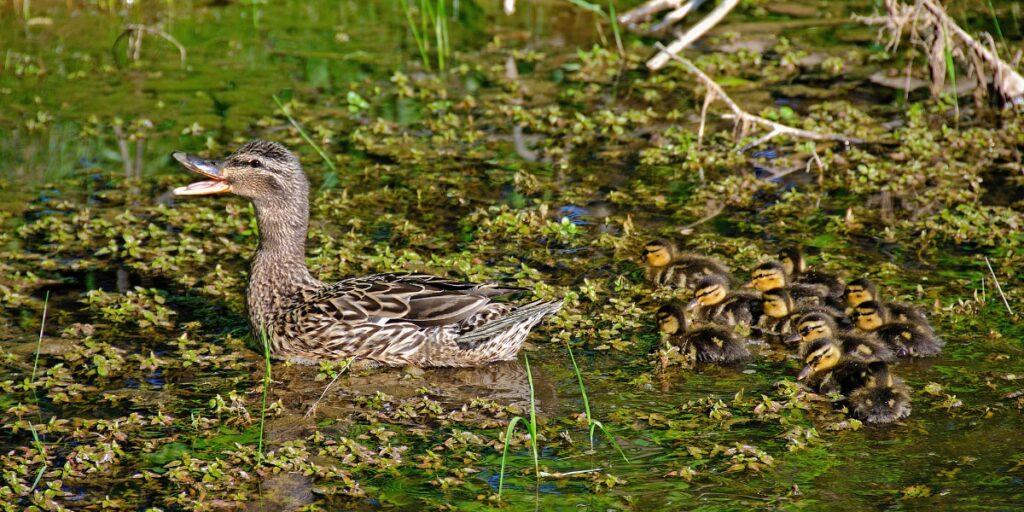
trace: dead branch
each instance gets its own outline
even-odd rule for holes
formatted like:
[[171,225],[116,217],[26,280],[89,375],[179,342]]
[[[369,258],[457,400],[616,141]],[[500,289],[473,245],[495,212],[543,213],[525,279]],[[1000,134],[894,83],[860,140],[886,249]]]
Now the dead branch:
[[837,141],[849,143],[861,143],[860,139],[834,134],[822,134],[815,132],[791,127],[748,113],[732,100],[718,84],[687,59],[678,55],[668,53],[668,48],[656,42],[656,47],[661,51],[660,55],[666,55],[666,59],[676,60],[697,77],[707,90],[704,107],[702,111],[701,129],[698,136],[698,147],[702,143],[704,120],[709,104],[716,99],[720,100],[728,106],[731,111],[735,129],[739,136],[745,136],[749,126],[758,125],[769,129],[769,133],[761,137],[754,142],[740,149],[740,152],[763,143],[779,135],[785,135],[814,140]]
[[[908,34],[912,43],[923,48],[928,57],[933,81],[932,90],[934,95],[943,90],[945,75],[945,53],[948,49],[956,57],[975,75],[981,74],[980,63],[987,64],[992,71],[994,88],[1008,104],[1024,104],[1024,78],[1008,63],[999,57],[992,43],[988,47],[963,30],[946,12],[942,5],[934,0],[917,0],[912,6],[895,0],[885,0],[888,17],[854,17],[862,23],[884,25],[889,35],[887,49],[895,49],[904,33]],[[980,85],[984,82],[984,76],[974,76]]]
[[717,7],[698,23],[693,26],[686,32],[666,47],[662,47],[662,51],[647,62],[647,67],[652,70],[657,70],[662,67],[674,56],[701,37],[709,30],[719,23],[741,0],[723,0]]
[[159,27],[140,24],[128,24],[119,36],[116,38],[113,46],[116,47],[120,40],[127,37],[128,41],[127,51],[130,58],[135,61],[139,60],[140,56],[142,43],[144,35],[148,33],[158,36],[166,40],[176,47],[179,52],[180,63],[182,68],[186,67],[187,52],[185,48],[179,41]]

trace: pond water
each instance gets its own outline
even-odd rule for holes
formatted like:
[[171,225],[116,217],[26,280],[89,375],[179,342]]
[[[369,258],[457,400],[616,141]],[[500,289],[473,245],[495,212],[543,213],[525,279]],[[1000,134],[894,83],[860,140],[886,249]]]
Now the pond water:
[[[678,65],[650,73],[642,66],[657,39],[622,31],[622,54],[607,19],[572,2],[523,2],[507,17],[498,2],[322,2],[69,2],[21,0],[0,6],[0,131],[0,460],[3,509],[333,509],[337,508],[688,509],[1016,509],[1024,504],[1022,293],[1024,198],[1024,117],[971,95],[931,97],[926,87],[905,93],[876,83],[879,72],[928,78],[926,63],[907,40],[893,50],[850,14],[878,14],[881,2],[746,2],[686,54],[747,110],[788,125],[865,140],[853,145],[777,138],[747,149],[757,133],[736,140],[722,103],[713,106],[703,141],[697,138],[704,90]],[[540,298],[566,297],[566,308],[537,328],[520,360],[482,368],[350,370],[340,361],[309,367],[273,362],[265,400],[264,355],[245,327],[244,296],[247,262],[258,240],[250,206],[237,197],[174,198],[169,190],[190,180],[169,156],[174,149],[221,157],[256,136],[283,142],[299,154],[314,186],[307,262],[323,280],[383,271],[418,271],[519,285]],[[888,298],[922,306],[947,344],[942,356],[894,366],[912,390],[913,413],[889,428],[861,425],[828,398],[805,392],[795,382],[802,363],[780,346],[757,344],[753,361],[739,367],[661,367],[653,313],[667,299],[689,299],[687,292],[651,289],[638,259],[643,242],[663,235],[725,260],[743,282],[753,266],[788,246],[803,246],[815,268],[853,278],[871,275]],[[962,2],[952,16],[969,29],[994,31],[1004,57],[1022,48],[1017,2]],[[540,478],[524,430],[535,396]],[[500,501],[498,491],[506,428],[514,415],[525,418],[511,439]],[[589,440],[585,407],[602,425]],[[587,392],[584,399],[567,347],[573,350]],[[639,2],[614,2],[620,14]]]

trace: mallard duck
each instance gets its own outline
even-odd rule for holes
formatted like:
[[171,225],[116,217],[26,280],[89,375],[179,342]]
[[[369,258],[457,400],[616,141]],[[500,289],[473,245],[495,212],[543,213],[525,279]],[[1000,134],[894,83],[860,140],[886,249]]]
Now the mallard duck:
[[763,309],[763,314],[758,325],[765,337],[771,341],[786,342],[795,332],[795,324],[803,315],[813,312],[820,312],[837,319],[837,325],[841,328],[845,327],[841,320],[845,320],[840,312],[827,306],[797,306],[793,300],[788,290],[784,288],[775,288],[762,293]]
[[854,308],[852,316],[858,329],[872,334],[885,343],[900,357],[928,357],[938,355],[942,350],[944,342],[931,331],[914,323],[892,321],[890,314],[885,306],[876,301],[872,300],[861,303]]
[[711,322],[729,325],[756,325],[760,318],[763,310],[761,297],[756,293],[740,291],[730,291],[728,278],[718,275],[709,275],[700,278],[695,284],[695,297],[687,306],[687,310],[694,310],[693,318],[702,322]]
[[809,352],[811,343],[819,339],[827,338],[833,340],[841,347],[844,356],[852,360],[859,360],[863,362],[879,361],[892,362],[896,360],[896,355],[885,343],[872,336],[847,331],[843,332],[839,330],[834,318],[827,314],[819,312],[812,312],[802,316],[796,323],[796,332],[786,341],[790,342],[801,341],[801,355],[806,356]]
[[779,261],[782,265],[785,273],[792,283],[825,287],[828,291],[827,300],[830,307],[842,307],[842,300],[845,289],[843,282],[837,276],[808,269],[802,252],[799,248],[793,247],[782,250],[779,254]]
[[681,253],[673,242],[665,239],[656,239],[644,245],[643,253],[647,269],[646,274],[648,282],[657,285],[678,288],[693,288],[695,281],[703,276],[712,275],[719,275],[731,280],[730,269],[716,259],[688,253]]
[[660,332],[669,336],[669,342],[679,348],[680,352],[689,356],[695,361],[703,363],[735,363],[749,359],[750,354],[743,340],[738,339],[732,331],[727,328],[711,325],[700,325],[688,327],[681,307],[677,304],[668,304],[657,310],[657,319]]
[[879,297],[876,285],[870,280],[866,278],[861,278],[852,281],[846,285],[844,293],[846,300],[846,314],[851,315],[855,306],[868,301],[876,301],[884,305],[893,321],[913,323],[929,331],[934,331],[923,311],[914,306],[900,303],[882,303]]
[[875,362],[867,364],[866,375],[864,385],[851,391],[848,396],[849,407],[853,416],[865,422],[873,424],[889,424],[907,418],[911,412],[911,401],[909,388],[899,379],[892,376],[886,363],[882,362]]
[[803,358],[805,365],[798,375],[798,380],[805,380],[808,386],[817,392],[825,394],[835,392],[848,396],[853,390],[863,387],[867,383],[868,362],[856,357],[851,357],[847,350],[835,339],[831,337],[823,337],[814,340],[808,344]]
[[829,289],[822,285],[794,283],[789,280],[781,263],[774,261],[759,264],[751,273],[751,281],[745,284],[745,288],[753,287],[762,293],[775,288],[787,288],[795,303],[799,305],[825,305],[829,296]]
[[496,302],[492,299],[518,290],[489,284],[477,284],[424,274],[376,274],[328,284],[311,276],[304,259],[309,211],[309,184],[298,158],[278,143],[253,140],[219,163],[178,152],[173,155],[185,168],[208,179],[173,190],[179,196],[207,195],[231,192],[252,201],[261,240],[252,261],[247,293],[249,323],[257,338],[265,333],[274,357],[308,363],[324,358],[353,358],[370,365],[473,366],[515,358],[527,334],[545,316],[559,311],[562,302],[534,302],[519,306]]

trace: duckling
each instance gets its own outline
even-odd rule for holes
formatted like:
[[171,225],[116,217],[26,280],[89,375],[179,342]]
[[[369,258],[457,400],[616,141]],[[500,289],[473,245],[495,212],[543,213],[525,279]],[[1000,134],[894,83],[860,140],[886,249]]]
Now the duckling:
[[704,275],[719,275],[731,280],[729,269],[723,264],[715,259],[688,253],[680,253],[674,242],[664,239],[656,239],[644,245],[643,252],[647,268],[646,276],[649,283],[656,285],[678,288],[693,288],[695,281]]
[[694,318],[703,322],[711,322],[732,325],[742,324],[755,326],[763,313],[762,300],[756,293],[740,291],[729,291],[729,280],[719,275],[709,275],[701,278],[695,284],[695,297],[687,306],[687,310],[696,309]]
[[854,309],[852,315],[858,329],[872,334],[885,343],[900,357],[928,357],[938,355],[942,350],[944,342],[931,331],[914,323],[892,321],[891,315],[885,306],[874,300],[859,303]]
[[669,342],[673,345],[678,347],[682,353],[689,355],[695,361],[703,363],[735,363],[750,359],[750,354],[743,341],[737,338],[730,329],[711,325],[692,326],[688,328],[683,311],[678,304],[668,304],[660,308],[656,314],[660,332],[669,335]]
[[[871,301],[880,302],[876,286],[870,279],[863,278],[854,280],[847,284],[844,293],[846,300],[846,315],[851,315],[855,307],[864,302]],[[933,333],[934,331],[925,314],[918,308],[914,306],[900,303],[884,303],[893,321],[913,323]]]
[[911,401],[909,389],[901,380],[892,376],[886,363],[882,362],[868,363],[864,385],[850,392],[848,399],[849,407],[852,415],[865,422],[879,425],[892,423],[907,418],[911,412]]
[[828,291],[827,299],[830,306],[841,307],[842,299],[845,289],[843,282],[837,276],[807,269],[807,265],[800,248],[792,247],[782,250],[779,254],[779,260],[787,276],[793,283],[818,286],[824,286]]
[[758,325],[766,339],[773,341],[785,342],[795,331],[795,324],[803,315],[813,312],[820,312],[837,319],[837,325],[841,328],[846,328],[845,319],[840,312],[827,306],[796,306],[787,288],[775,288],[762,293],[763,309],[763,314]]
[[847,350],[833,337],[820,337],[809,343],[803,357],[805,365],[797,377],[798,380],[805,380],[808,386],[818,393],[826,394],[836,392],[846,395],[857,389],[865,386],[867,382],[868,362],[855,357],[851,357]]
[[773,261],[760,264],[752,272],[751,281],[744,285],[745,289],[752,287],[763,293],[774,288],[788,288],[791,296],[798,305],[821,305],[825,304],[829,295],[828,287],[821,285],[794,283],[788,279],[783,265],[778,262]]
[[850,332],[839,332],[835,319],[830,315],[818,312],[804,314],[797,322],[795,332],[786,342],[801,341],[801,355],[806,356],[811,349],[811,343],[819,339],[828,338],[834,340],[842,350],[844,357],[863,362],[879,361],[892,362],[896,360],[896,355],[886,344],[872,336]]

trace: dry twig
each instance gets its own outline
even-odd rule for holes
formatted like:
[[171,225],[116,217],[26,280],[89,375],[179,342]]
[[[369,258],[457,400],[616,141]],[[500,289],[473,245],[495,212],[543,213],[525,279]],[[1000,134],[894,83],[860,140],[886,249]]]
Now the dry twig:
[[996,276],[993,268],[986,255],[984,258],[994,282],[1008,312],[1012,317],[1013,312],[1004,294],[1000,284]]
[[723,0],[715,9],[699,22],[693,26],[686,32],[666,47],[659,47],[662,51],[650,59],[647,63],[647,67],[652,70],[657,70],[662,67],[675,55],[704,35],[709,30],[720,22],[739,2],[739,0]]
[[732,112],[736,130],[740,137],[744,136],[751,125],[757,125],[770,129],[769,133],[740,149],[741,152],[765,142],[779,135],[785,135],[814,140],[837,141],[849,143],[860,143],[860,139],[834,134],[824,134],[792,127],[779,123],[748,113],[736,104],[715,81],[706,75],[690,61],[684,57],[667,52],[669,49],[657,42],[656,47],[669,59],[676,60],[696,76],[707,89],[698,138],[698,147],[702,142],[705,120],[709,104],[716,99],[720,100],[727,105]]
[[326,395],[328,391],[336,382],[345,371],[352,365],[353,359],[349,359],[341,369],[337,371],[337,373],[330,383],[325,387],[321,394],[308,409],[304,416],[309,417],[315,413],[316,408]]

